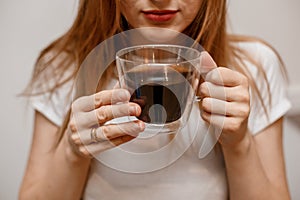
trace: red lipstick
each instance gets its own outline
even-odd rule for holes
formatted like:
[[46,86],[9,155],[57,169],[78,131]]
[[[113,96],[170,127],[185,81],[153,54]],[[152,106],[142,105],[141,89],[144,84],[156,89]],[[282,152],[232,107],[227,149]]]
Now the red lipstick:
[[149,10],[145,11],[142,11],[142,12],[148,20],[161,23],[166,22],[174,18],[176,14],[179,11],[175,10]]

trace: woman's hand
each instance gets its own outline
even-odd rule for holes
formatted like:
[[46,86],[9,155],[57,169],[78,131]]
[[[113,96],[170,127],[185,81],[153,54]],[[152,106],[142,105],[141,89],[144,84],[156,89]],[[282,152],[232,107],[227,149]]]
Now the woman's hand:
[[205,80],[200,86],[200,94],[202,98],[200,105],[202,118],[210,124],[222,130],[219,140],[223,147],[235,145],[242,141],[247,132],[248,118],[250,111],[250,103],[249,86],[247,77],[236,71],[222,67],[217,67],[211,58],[209,58],[207,53],[205,63],[206,68],[211,68],[204,78]]
[[105,90],[90,96],[81,97],[73,102],[71,112],[70,118],[67,130],[70,144],[77,154],[88,157],[127,142],[131,140],[144,130],[145,126],[143,122],[139,120],[115,124],[108,124],[107,122],[112,119],[124,116],[139,116],[141,112],[141,109],[139,105],[135,103],[129,102],[130,96],[129,91],[122,89],[114,89],[112,90]]

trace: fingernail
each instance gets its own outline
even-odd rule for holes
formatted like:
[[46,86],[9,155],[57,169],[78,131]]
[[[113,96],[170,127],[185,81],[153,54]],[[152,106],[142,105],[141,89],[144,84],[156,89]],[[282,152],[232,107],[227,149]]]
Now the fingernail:
[[132,115],[136,115],[138,111],[138,110],[137,106],[130,106],[129,111],[131,116]]

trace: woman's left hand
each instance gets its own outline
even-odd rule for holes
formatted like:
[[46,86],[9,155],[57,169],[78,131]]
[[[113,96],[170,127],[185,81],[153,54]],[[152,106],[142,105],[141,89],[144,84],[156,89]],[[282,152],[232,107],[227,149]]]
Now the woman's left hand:
[[200,93],[202,100],[200,104],[201,110],[201,115],[203,119],[210,124],[222,130],[222,132],[219,141],[223,146],[231,146],[240,143],[246,134],[247,132],[248,118],[250,111],[250,104],[249,85],[247,77],[236,71],[223,67],[215,67],[215,68],[209,71],[205,77],[205,81],[200,86]]

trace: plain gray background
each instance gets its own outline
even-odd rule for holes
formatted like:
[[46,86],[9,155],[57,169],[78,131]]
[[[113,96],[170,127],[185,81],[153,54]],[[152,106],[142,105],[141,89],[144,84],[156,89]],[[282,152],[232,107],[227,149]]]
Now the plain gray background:
[[[70,0],[66,1],[56,0],[29,0],[25,1],[15,0],[0,0],[0,61],[1,71],[0,75],[1,99],[0,154],[1,158],[0,169],[0,199],[6,200],[17,199],[17,194],[24,171],[29,149],[32,133],[33,112],[30,108],[26,108],[26,100],[17,97],[29,80],[35,60],[40,50],[65,31],[71,24],[77,10],[77,0]],[[300,191],[296,189],[300,184],[300,158],[297,154],[300,150],[300,136],[299,129],[291,122],[300,115],[299,101],[300,97],[300,81],[298,77],[300,73],[300,67],[298,66],[300,39],[299,40],[300,30],[299,20],[300,18],[300,1],[296,0],[288,0],[284,1],[280,0],[254,0],[250,1],[240,0],[229,0],[229,8],[231,25],[233,32],[253,35],[261,37],[272,44],[279,52],[282,56],[286,64],[290,78],[290,86],[288,89],[294,106],[290,113],[290,119],[285,122],[286,125],[284,139],[288,178],[293,199],[300,199]]]

